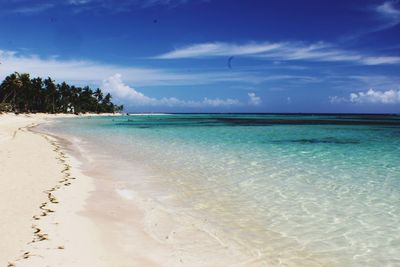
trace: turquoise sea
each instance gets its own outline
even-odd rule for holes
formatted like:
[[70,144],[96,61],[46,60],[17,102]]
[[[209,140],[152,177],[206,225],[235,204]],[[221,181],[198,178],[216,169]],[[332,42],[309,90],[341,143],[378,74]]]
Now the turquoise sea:
[[203,221],[224,244],[233,244],[247,253],[250,266],[400,266],[400,116],[392,115],[293,115],[259,114],[162,114],[154,115],[62,119],[46,127],[48,131],[80,139],[82,148],[95,152],[93,160],[105,158],[115,163],[106,171],[122,180],[129,181],[135,167],[140,166],[149,170],[152,175],[142,176],[140,181],[135,180],[129,194],[134,193],[154,200],[168,210],[186,218]]

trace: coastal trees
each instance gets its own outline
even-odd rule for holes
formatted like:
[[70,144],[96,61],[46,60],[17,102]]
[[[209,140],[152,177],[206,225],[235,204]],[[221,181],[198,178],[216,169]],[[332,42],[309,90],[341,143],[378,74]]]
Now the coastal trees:
[[56,98],[58,97],[57,93],[57,88],[53,80],[49,77],[48,78],[44,80],[45,91],[45,95],[46,111],[44,112],[52,113],[56,113]]
[[70,85],[65,82],[58,84],[49,77],[43,80],[39,77],[31,79],[29,74],[24,73],[20,74],[16,72],[9,75],[4,79],[0,85],[0,111],[29,112],[64,113],[107,112],[107,113],[123,111],[123,106],[118,106],[111,102],[112,96],[108,93],[104,96],[103,92],[98,88],[94,91],[88,86],[82,88]]
[[31,89],[30,91],[31,84],[31,80],[29,74],[24,73],[22,74],[18,74],[17,76],[20,82],[20,86],[17,87],[18,95],[18,96],[20,96],[15,99],[18,110],[30,110],[31,105],[31,101],[28,100],[31,98]]
[[57,105],[58,107],[58,112],[67,113],[71,109],[70,102],[71,101],[70,98],[71,97],[70,92],[71,88],[70,87],[67,83],[63,82],[63,83],[57,85],[57,89],[59,93],[59,97]]
[[107,110],[112,110],[113,108],[113,103],[111,101],[111,95],[108,93],[107,93],[102,102],[101,106],[101,110],[105,112],[107,112]]
[[30,99],[31,105],[31,112],[36,112],[44,109],[45,102],[44,101],[44,95],[43,82],[41,78],[34,78],[32,79],[31,80],[31,85],[30,90],[32,95]]
[[93,94],[97,101],[96,106],[96,112],[99,113],[99,106],[101,105],[99,105],[103,100],[103,95],[102,91],[98,88],[97,88],[94,93],[95,94]]
[[5,78],[3,82],[1,83],[0,87],[0,91],[1,103],[9,103],[15,111],[15,109],[17,104],[16,103],[17,98],[19,89],[22,85],[21,81],[18,76],[20,74],[16,73],[13,73]]

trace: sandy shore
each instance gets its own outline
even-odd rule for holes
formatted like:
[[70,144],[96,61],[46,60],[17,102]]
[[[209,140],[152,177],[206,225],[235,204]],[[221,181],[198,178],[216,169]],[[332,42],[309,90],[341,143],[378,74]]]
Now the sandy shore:
[[[176,220],[150,200],[143,202],[126,199],[118,193],[124,191],[127,187],[124,182],[106,177],[101,170],[113,166],[107,166],[110,162],[90,162],[82,156],[87,152],[82,151],[79,157],[79,146],[72,140],[67,140],[37,132],[33,126],[48,122],[55,118],[75,115],[48,115],[44,114],[26,115],[0,114],[0,235],[3,239],[0,243],[0,266],[94,266],[98,267],[107,266],[247,266],[239,263],[236,251],[226,246],[203,229],[202,225],[197,226],[195,222],[185,222]],[[137,172],[131,174],[140,179],[142,174],[139,167]]]
[[[48,115],[44,114],[26,115],[0,114],[0,121],[0,226],[0,235],[3,239],[0,243],[0,266],[113,266],[97,256],[103,253],[102,246],[98,246],[98,235],[92,221],[86,216],[82,216],[79,212],[84,210],[89,195],[94,187],[93,180],[79,172],[79,162],[74,162],[74,158],[68,158],[60,148],[59,141],[49,136],[32,132],[28,128],[57,117],[73,116],[75,115]],[[71,169],[71,165],[75,164],[76,168]]]
[[44,138],[27,132],[27,128],[40,120],[24,117],[26,116],[1,115],[0,120],[0,199],[0,234],[2,237],[2,242],[0,242],[0,266],[6,266],[7,262],[22,256],[24,251],[21,250],[27,242],[32,239],[32,217],[39,212],[38,208],[42,203],[46,201],[46,195],[41,192],[54,186],[61,170],[54,156],[51,146]]

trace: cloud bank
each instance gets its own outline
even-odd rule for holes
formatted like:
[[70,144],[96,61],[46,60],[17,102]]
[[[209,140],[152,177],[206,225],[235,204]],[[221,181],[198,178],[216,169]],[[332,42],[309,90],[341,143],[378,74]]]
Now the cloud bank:
[[[110,77],[116,73],[120,73],[129,82],[138,86],[173,86],[196,85],[212,84],[226,82],[260,83],[266,80],[270,80],[303,79],[299,76],[267,76],[256,73],[242,72],[211,71],[209,72],[204,71],[200,73],[175,70],[160,69],[160,68],[121,66],[86,60],[67,60],[57,59],[56,57],[42,58],[36,55],[22,55],[13,51],[0,50],[0,78],[4,78],[7,75],[14,72],[29,73],[33,76],[38,76],[45,77],[49,76],[58,81],[68,81],[80,84],[85,83],[97,84],[106,77]],[[309,77],[302,77],[306,79]]]
[[29,55],[21,54],[14,51],[0,50],[0,79],[13,72],[29,73],[33,76],[38,76],[45,77],[49,76],[58,81],[67,81],[79,84],[97,84],[102,81],[105,77],[110,77],[116,73],[120,73],[126,81],[137,86],[179,86],[194,85],[217,84],[226,82],[230,82],[250,84],[258,84],[270,81],[285,81],[292,80],[298,83],[307,83],[316,81],[314,77],[301,75],[266,75],[262,70],[258,71],[223,71],[225,70],[195,71],[189,72],[186,70],[157,68],[134,66],[124,66],[108,64],[89,60],[65,60],[54,57],[44,58],[33,54]]
[[[182,100],[175,97],[154,98],[147,96],[133,88],[125,84],[122,80],[122,74],[116,74],[104,80],[101,87],[104,91],[110,93],[120,101],[127,101],[127,105],[138,106],[150,106],[173,107],[203,108],[206,107],[224,107],[241,106],[243,105],[239,100],[230,98],[224,99],[217,98],[211,99],[206,97],[199,101],[187,100]],[[249,105],[261,105],[261,98],[257,96],[253,93],[249,93]]]
[[353,93],[350,94],[350,101],[354,103],[372,103],[391,104],[396,104],[400,103],[400,90],[396,90],[378,91],[373,89],[369,89],[367,92],[363,92]]
[[303,61],[350,62],[365,65],[400,64],[400,56],[388,56],[384,55],[374,56],[362,54],[337,48],[333,45],[322,42],[315,43],[307,45],[301,42],[288,42],[268,43],[270,42],[256,43],[238,44],[219,42],[194,44],[180,48],[174,50],[154,57],[157,59],[171,59],[194,58],[200,58],[228,56],[246,56],[260,59],[286,61],[303,60]]
[[400,90],[393,90],[395,89],[384,91],[369,89],[368,91],[362,92],[355,92],[350,94],[349,97],[345,97],[333,96],[329,97],[329,99],[332,104],[346,102],[360,104],[400,104]]

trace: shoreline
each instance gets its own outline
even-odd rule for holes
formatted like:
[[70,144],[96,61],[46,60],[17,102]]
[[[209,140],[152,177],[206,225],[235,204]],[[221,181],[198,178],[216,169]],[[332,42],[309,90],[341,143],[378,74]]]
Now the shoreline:
[[[9,153],[18,155],[9,155],[6,160],[2,154],[3,166],[7,172],[1,176],[2,188],[16,187],[11,197],[3,194],[0,209],[3,215],[2,220],[1,235],[6,237],[3,241],[0,256],[0,266],[47,266],[50,262],[57,266],[72,266],[76,264],[68,264],[68,254],[78,247],[81,242],[85,243],[85,238],[74,238],[68,239],[78,233],[85,235],[84,228],[89,229],[90,221],[78,215],[77,212],[83,208],[93,185],[90,177],[83,177],[78,167],[71,170],[72,165],[78,166],[78,162],[71,162],[75,159],[70,158],[63,152],[58,139],[38,132],[34,132],[31,128],[55,118],[62,116],[45,114],[33,115],[24,115],[2,114],[0,128],[3,139],[1,144]],[[65,227],[70,224],[80,225],[66,231]],[[92,263],[95,258],[94,253],[86,263]],[[75,256],[75,260],[80,257],[79,253]],[[7,160],[11,162],[9,167]],[[12,234],[7,233],[11,230]]]
[[[144,188],[138,186],[150,176],[157,175],[144,166],[145,162],[121,162],[117,159],[110,158],[102,149],[98,150],[86,146],[85,141],[69,135],[61,134],[62,138],[72,141],[66,148],[74,158],[78,159],[82,164],[81,172],[85,175],[94,179],[94,189],[87,200],[87,207],[83,214],[95,221],[104,244],[114,244],[106,248],[110,257],[118,259],[118,264],[114,263],[106,266],[219,266],[226,264],[233,266],[245,266],[243,257],[238,261],[240,253],[235,246],[227,246],[213,233],[204,227],[204,220],[183,220],[179,213],[173,212],[147,192],[142,192]],[[122,170],[116,173],[112,172],[116,168]],[[164,188],[151,188],[156,191]]]
[[[52,158],[51,148],[47,141],[28,132],[27,128],[35,124],[38,120],[36,121],[24,116],[18,118],[14,115],[4,114],[0,116],[0,143],[1,147],[0,164],[1,168],[0,177],[0,194],[1,192],[0,210],[2,215],[0,218],[0,232],[3,240],[0,246],[0,263],[3,267],[15,258],[24,256],[23,245],[33,239],[33,232],[31,228],[33,219],[36,213],[40,211],[39,207],[46,199],[46,195],[41,192],[47,189],[52,185],[55,184],[54,175],[58,175],[58,167],[56,163]],[[33,170],[39,162],[29,156],[37,157],[41,155],[44,161],[47,161],[49,168],[45,171],[39,169]],[[12,262],[8,265],[12,266]]]
[[[1,195],[0,210],[2,214],[0,230],[3,241],[0,247],[0,266],[112,266],[111,262],[118,259],[110,257],[106,260],[99,259],[98,255],[107,255],[107,250],[104,242],[100,242],[100,235],[94,221],[89,216],[83,215],[90,195],[95,189],[93,178],[85,175],[80,170],[81,162],[69,154],[66,150],[68,140],[63,140],[58,137],[36,131],[35,127],[44,123],[50,123],[54,118],[73,117],[77,115],[61,114],[0,114],[0,144],[2,148],[0,168],[5,170],[0,174]],[[102,116],[110,114],[98,114],[94,116]],[[82,116],[93,116],[93,114],[86,114]]]
[[[6,255],[0,255],[0,265],[15,266],[181,266],[187,266],[189,260],[190,266],[216,266],[211,263],[234,262],[222,247],[202,229],[189,225],[182,225],[167,212],[157,208],[155,203],[128,199],[123,195],[124,183],[106,176],[101,170],[101,162],[98,170],[85,169],[83,165],[90,166],[90,154],[79,150],[79,144],[72,140],[42,132],[33,127],[43,123],[49,123],[52,119],[65,117],[61,115],[22,115],[2,114],[0,117],[7,125],[7,121],[18,121],[26,128],[24,132],[33,147],[41,146],[50,159],[44,159],[41,155],[42,151],[36,155],[25,153],[24,158],[33,162],[35,169],[48,173],[52,169],[51,179],[47,178],[45,184],[31,189],[31,195],[38,197],[40,201],[26,203],[31,211],[24,214],[25,224],[17,229],[16,234],[22,226],[25,233],[19,237],[15,235],[10,238],[22,240]],[[211,258],[207,259],[207,251],[196,251],[191,242],[201,242],[207,240],[205,244],[217,248]],[[5,229],[22,215],[11,214],[4,221]],[[174,240],[174,231],[182,231],[175,237],[183,237],[186,247],[179,246]],[[40,139],[42,144],[34,143],[32,139]],[[31,173],[33,182],[38,174]],[[134,175],[145,175],[138,170]],[[23,178],[15,174],[17,180]],[[217,252],[225,251],[222,256]]]

